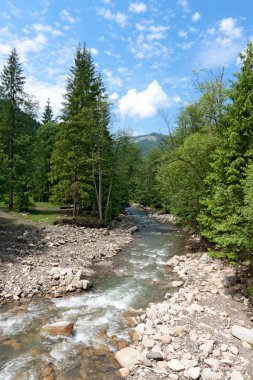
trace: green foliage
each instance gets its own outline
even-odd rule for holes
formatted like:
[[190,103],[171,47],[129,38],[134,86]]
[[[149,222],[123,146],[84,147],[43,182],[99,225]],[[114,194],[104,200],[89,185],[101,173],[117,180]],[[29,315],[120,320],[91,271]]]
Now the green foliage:
[[252,244],[247,237],[246,228],[250,219],[250,195],[251,191],[249,186],[251,182],[249,171],[246,179],[245,173],[250,170],[252,158],[253,126],[253,45],[249,42],[245,54],[241,54],[242,62],[241,72],[236,75],[236,81],[232,84],[229,94],[231,100],[225,108],[225,111],[220,119],[221,130],[217,148],[212,156],[211,171],[206,179],[206,183],[209,189],[209,193],[202,201],[203,209],[199,219],[203,228],[203,235],[210,241],[216,243],[218,247],[223,248],[228,252],[236,254],[252,248]]
[[53,110],[50,103],[50,99],[48,99],[46,104],[44,108],[44,111],[42,117],[42,123],[44,124],[48,123],[53,122]]

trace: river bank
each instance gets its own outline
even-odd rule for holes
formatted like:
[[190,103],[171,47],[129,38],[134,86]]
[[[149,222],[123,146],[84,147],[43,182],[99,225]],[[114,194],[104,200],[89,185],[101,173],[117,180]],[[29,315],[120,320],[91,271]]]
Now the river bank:
[[132,233],[133,222],[131,216],[121,215],[118,220],[113,222],[110,228],[102,228],[98,229],[72,226],[68,225],[39,225],[31,222],[19,221],[1,211],[0,242],[1,247],[0,258],[0,303],[13,300],[31,299],[36,296],[51,297],[61,297],[69,293],[76,293],[87,289],[91,286],[93,278],[97,277],[106,267],[110,266],[110,259],[114,256],[133,240]]
[[244,296],[243,291],[244,286],[238,277],[235,268],[228,266],[224,262],[210,258],[206,253],[190,253],[183,256],[176,256],[167,261],[172,271],[178,274],[180,280],[174,284],[177,290],[174,294],[167,294],[164,301],[150,305],[142,315],[136,316],[132,322],[135,326],[132,332],[133,341],[130,347],[117,353],[116,358],[122,366],[121,372],[123,377],[133,380],[153,380],[168,379],[172,380],[195,379],[212,380],[216,379],[247,380],[253,380],[253,314],[248,301]]

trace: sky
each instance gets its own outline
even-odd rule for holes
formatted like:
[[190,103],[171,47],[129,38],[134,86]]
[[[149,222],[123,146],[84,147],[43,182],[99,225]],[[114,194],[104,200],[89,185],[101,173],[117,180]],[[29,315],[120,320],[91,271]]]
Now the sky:
[[60,115],[62,97],[65,92],[66,80],[78,43],[85,43],[91,52],[98,70],[102,75],[107,91],[113,105],[112,130],[129,129],[135,136],[155,132],[168,133],[168,127],[160,114],[166,113],[171,130],[176,124],[176,118],[181,107],[197,99],[199,95],[194,84],[194,72],[199,72],[200,78],[207,79],[212,73],[216,76],[224,66],[226,80],[233,79],[233,74],[241,69],[238,55],[253,36],[253,0],[247,0],[84,0],[0,0],[0,71],[13,47],[17,48],[26,78],[26,91],[37,98],[42,110],[49,97],[55,114]]

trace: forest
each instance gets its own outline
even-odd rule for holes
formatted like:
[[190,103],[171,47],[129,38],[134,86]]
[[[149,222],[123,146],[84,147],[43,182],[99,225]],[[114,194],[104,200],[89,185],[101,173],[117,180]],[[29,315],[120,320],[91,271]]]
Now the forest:
[[78,47],[68,77],[61,115],[55,119],[49,99],[45,106],[41,122],[38,121],[38,106],[35,100],[25,93],[25,77],[16,49],[12,50],[8,59],[1,72],[0,83],[0,192],[1,201],[7,203],[10,209],[25,210],[34,202],[39,201],[73,205],[73,217],[91,211],[101,223],[106,223],[119,213],[130,202],[137,202],[145,206],[156,207],[176,215],[181,225],[202,236],[209,245],[211,255],[228,258],[232,263],[245,259],[252,261],[253,239],[252,235],[253,205],[253,44],[249,42],[246,48],[240,55],[241,67],[227,86],[222,72],[205,81],[195,80],[199,95],[197,100],[179,109],[176,127],[170,130],[167,114],[161,111],[163,122],[169,127],[168,136],[164,137],[159,149],[153,149],[147,157],[142,157],[138,149],[124,130],[112,135],[110,128],[113,118],[112,108],[101,75],[97,70],[90,52],[85,45]]

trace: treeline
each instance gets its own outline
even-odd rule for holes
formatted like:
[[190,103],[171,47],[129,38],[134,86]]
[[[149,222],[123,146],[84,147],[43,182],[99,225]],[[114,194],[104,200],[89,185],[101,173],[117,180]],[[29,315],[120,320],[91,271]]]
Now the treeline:
[[199,233],[211,243],[219,256],[227,256],[232,262],[246,256],[252,260],[253,246],[253,235],[252,231],[253,219],[253,44],[249,42],[244,52],[240,54],[241,62],[240,72],[236,74],[228,89],[223,82],[223,74],[213,76],[211,80],[197,84],[201,94],[197,101],[185,107],[180,111],[177,121],[177,128],[164,141],[160,150],[152,152],[139,170],[140,174],[135,192],[136,199],[142,203],[148,205],[158,206],[178,216],[180,223]]
[[78,46],[67,80],[66,89],[62,111],[58,121],[55,120],[49,99],[45,106],[41,124],[37,120],[37,103],[25,93],[25,77],[16,49],[12,50],[0,76],[0,160],[1,164],[0,173],[0,200],[7,202],[10,209],[25,210],[30,206],[32,201],[52,201],[56,203],[73,205],[73,215],[76,216],[85,210],[97,215],[99,222],[106,221],[119,212],[128,202],[131,189],[131,176],[134,171],[134,164],[138,159],[138,151],[129,141],[129,137],[123,132],[115,136],[110,133],[111,113],[111,106],[100,74],[97,70],[89,50],[84,46]]

